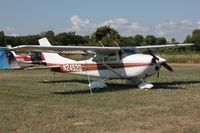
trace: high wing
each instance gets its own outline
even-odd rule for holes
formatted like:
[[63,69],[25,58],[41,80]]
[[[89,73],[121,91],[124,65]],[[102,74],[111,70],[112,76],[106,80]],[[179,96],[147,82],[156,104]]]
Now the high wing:
[[[194,45],[195,44],[168,44],[164,45],[158,45],[142,46],[124,47],[106,47],[88,46],[48,46],[30,45],[23,45],[14,47],[10,50],[19,51],[28,51],[45,52],[51,52],[62,53],[67,52],[74,51],[78,53],[82,52],[89,53],[104,53],[102,54],[109,53],[114,53],[121,50],[127,51],[134,50],[134,51],[137,50],[155,49],[171,48],[176,47],[182,47]],[[39,42],[43,41],[45,44],[45,41],[49,41],[45,38],[43,38],[39,40]]]
[[17,46],[12,48],[12,50],[17,51],[29,51],[46,52],[56,52],[60,53],[68,51],[70,52],[73,51],[81,52],[80,51],[87,53],[113,53],[121,49],[118,47],[103,47],[87,46],[47,46],[31,45],[20,45],[22,46]]

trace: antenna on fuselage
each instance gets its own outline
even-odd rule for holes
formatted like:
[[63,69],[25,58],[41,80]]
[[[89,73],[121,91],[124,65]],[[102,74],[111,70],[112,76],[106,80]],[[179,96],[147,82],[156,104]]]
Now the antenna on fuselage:
[[113,41],[116,46],[120,48],[120,50],[119,49],[118,53],[120,60],[122,58],[122,54],[126,54],[126,52],[122,49],[121,49],[119,45],[116,41]]
[[99,40],[100,41],[98,41],[101,46],[104,47],[103,43]]
[[119,45],[115,40],[114,43],[117,47],[121,47]]
[[88,73],[88,67],[87,60],[85,60],[86,68],[86,73],[88,80],[89,85],[88,83],[88,85],[90,90],[90,94],[93,94],[91,84],[90,75]]

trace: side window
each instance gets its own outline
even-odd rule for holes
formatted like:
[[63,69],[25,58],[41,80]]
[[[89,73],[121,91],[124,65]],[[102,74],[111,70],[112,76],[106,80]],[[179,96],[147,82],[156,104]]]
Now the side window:
[[110,62],[117,61],[117,57],[116,54],[110,54],[105,56],[104,57],[104,62]]
[[94,62],[104,61],[103,55],[95,55],[93,59],[91,60]]
[[110,54],[104,55],[100,54],[102,55],[96,55],[95,58],[94,57],[92,61],[96,62],[100,61],[105,62],[112,62],[117,61],[118,58],[117,57],[115,53],[114,54]]
[[41,60],[41,52],[31,52],[30,51],[29,56],[32,56],[30,57],[34,60]]

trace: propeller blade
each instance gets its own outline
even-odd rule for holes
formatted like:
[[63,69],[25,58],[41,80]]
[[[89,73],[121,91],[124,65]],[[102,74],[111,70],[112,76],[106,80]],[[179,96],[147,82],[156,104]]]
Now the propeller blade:
[[164,63],[160,64],[168,70],[172,72],[174,71],[171,66],[169,66],[165,61]]
[[159,61],[159,58],[158,58],[153,54],[151,50],[148,50],[148,53],[154,58]]

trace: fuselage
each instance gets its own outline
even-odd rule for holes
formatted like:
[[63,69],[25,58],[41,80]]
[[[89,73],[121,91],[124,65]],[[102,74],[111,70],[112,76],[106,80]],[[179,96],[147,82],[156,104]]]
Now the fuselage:
[[141,54],[134,54],[123,57],[122,59],[117,58],[119,59],[108,61],[101,60],[97,61],[93,56],[91,59],[74,62],[69,63],[69,62],[57,64],[47,64],[50,65],[58,65],[61,67],[53,68],[52,67],[52,71],[60,72],[65,73],[69,73],[81,75],[86,75],[104,78],[109,79],[115,79],[122,78],[126,79],[131,78],[145,78],[150,76],[156,73],[158,71],[154,68],[157,66],[157,63],[151,55]]

